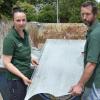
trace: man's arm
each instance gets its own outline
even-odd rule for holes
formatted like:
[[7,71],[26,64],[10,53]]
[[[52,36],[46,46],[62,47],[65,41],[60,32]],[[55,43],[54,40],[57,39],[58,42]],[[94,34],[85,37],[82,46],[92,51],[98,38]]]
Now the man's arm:
[[89,61],[86,65],[86,66],[80,80],[79,81],[76,85],[72,87],[70,91],[72,95],[80,95],[82,93],[84,86],[88,80],[89,80],[93,73],[96,66],[96,64],[95,63],[91,63]]
[[3,56],[3,62],[5,66],[6,69],[7,67],[7,70],[14,74],[22,79],[25,84],[27,85],[31,84],[31,80],[30,80],[22,73],[20,73],[22,72],[18,70],[11,62],[12,56],[4,55]]

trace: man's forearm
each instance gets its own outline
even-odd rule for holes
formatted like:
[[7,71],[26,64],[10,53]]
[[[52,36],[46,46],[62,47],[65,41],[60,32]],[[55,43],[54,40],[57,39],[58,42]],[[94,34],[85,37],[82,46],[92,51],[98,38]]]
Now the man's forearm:
[[82,86],[80,87],[84,87],[84,86],[88,80],[89,80],[93,73],[96,66],[96,65],[97,64],[93,63],[88,62],[85,67],[83,74],[79,82],[77,83],[80,85]]

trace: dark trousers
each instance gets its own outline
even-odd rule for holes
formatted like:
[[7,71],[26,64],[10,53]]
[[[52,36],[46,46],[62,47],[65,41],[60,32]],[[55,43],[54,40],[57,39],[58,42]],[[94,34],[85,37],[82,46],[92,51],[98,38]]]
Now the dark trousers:
[[70,100],[81,100],[81,96],[77,96],[74,98]]
[[1,72],[0,70],[0,92],[2,96],[3,100],[10,100],[9,97],[10,95],[8,87],[7,80],[5,76],[5,72]]
[[[36,95],[30,98],[29,100],[62,100],[60,99],[51,99],[48,97],[47,97],[43,94],[40,94]],[[65,99],[66,100],[81,100],[81,96],[77,96],[69,99]],[[64,100],[64,99],[63,99],[63,100]]]
[[23,82],[22,80],[8,80],[8,84],[10,93],[10,100],[24,100],[26,93],[27,87]]

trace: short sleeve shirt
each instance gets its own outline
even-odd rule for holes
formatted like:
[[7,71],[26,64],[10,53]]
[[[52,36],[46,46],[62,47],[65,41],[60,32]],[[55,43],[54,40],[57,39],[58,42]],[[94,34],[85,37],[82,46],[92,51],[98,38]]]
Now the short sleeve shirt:
[[87,38],[84,50],[85,54],[84,52],[84,63],[86,66],[87,62],[91,62],[96,64],[96,68],[93,74],[89,80],[86,85],[87,87],[91,87],[94,82],[97,88],[100,88],[100,23],[96,20],[93,24],[89,29],[87,33],[86,39]]
[[[15,29],[14,26],[8,33],[4,40],[3,45],[3,53],[4,55],[8,55],[12,56],[12,58],[11,63],[16,67],[26,76],[30,78],[32,73],[30,68],[29,65],[30,67],[31,57],[31,50],[28,37],[28,33],[24,30],[23,29],[24,33],[24,38],[21,38],[18,33]],[[10,79],[19,79],[17,76],[9,72],[7,72],[7,78]]]

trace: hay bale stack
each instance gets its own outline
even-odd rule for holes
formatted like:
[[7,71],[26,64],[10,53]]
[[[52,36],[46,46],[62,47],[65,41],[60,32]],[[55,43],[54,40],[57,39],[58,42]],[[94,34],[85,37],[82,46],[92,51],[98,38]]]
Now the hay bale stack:
[[[46,39],[85,39],[85,35],[87,28],[83,23],[39,23],[29,22],[26,27],[30,34],[30,36],[32,41],[31,42],[32,46],[35,45],[35,46],[40,48],[44,43]],[[1,39],[0,44],[0,53],[1,55],[2,45],[3,39],[6,35],[7,32],[12,25],[12,22],[1,22],[0,25],[0,41]]]
[[[44,44],[45,40],[48,39],[85,39],[85,35],[87,28],[83,23],[44,23],[37,25],[35,23],[35,27],[34,25],[32,26],[36,28],[35,29],[34,31],[34,28],[32,28],[33,30],[30,35],[31,35],[31,38],[35,37],[33,38],[35,39],[32,39],[36,45],[36,46],[41,47],[38,45]],[[36,30],[38,31],[35,32],[35,30]]]

